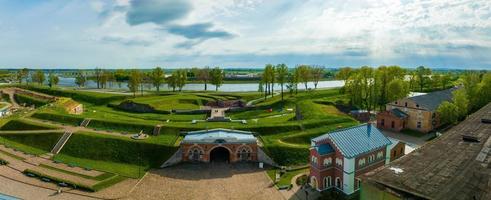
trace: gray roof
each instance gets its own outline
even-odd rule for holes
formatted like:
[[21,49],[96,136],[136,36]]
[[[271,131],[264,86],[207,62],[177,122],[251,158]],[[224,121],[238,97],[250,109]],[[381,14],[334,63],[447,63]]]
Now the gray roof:
[[184,138],[182,143],[256,143],[257,140],[251,132],[242,131],[238,130],[222,129],[213,129],[209,130],[205,130],[188,132],[188,133]]
[[445,101],[449,101],[449,103],[452,99],[453,94],[451,93],[454,91],[459,88],[450,88],[450,89],[433,92],[424,95],[409,97],[410,98],[407,98],[412,100],[421,106],[431,111],[435,111],[441,103]]
[[397,108],[395,108],[391,110],[391,113],[395,116],[399,118],[407,118],[409,115]]
[[[491,102],[488,105],[471,115],[464,121],[445,132],[443,135],[427,143],[418,149],[392,162],[388,165],[382,168],[366,174],[365,180],[370,184],[376,185],[379,189],[395,192],[405,197],[417,197],[429,199],[448,199],[452,200],[469,199],[491,199],[491,164],[491,139],[490,135],[491,131],[491,124],[486,124],[481,122],[482,118],[491,117]],[[467,135],[478,138],[479,142],[470,142],[464,141],[462,135]]]
[[316,143],[327,139],[331,140],[334,145],[339,149],[343,156],[348,158],[352,158],[364,153],[366,153],[379,148],[384,147],[391,144],[390,140],[378,130],[374,125],[367,124],[360,125],[344,129],[337,130],[320,136],[312,139]]

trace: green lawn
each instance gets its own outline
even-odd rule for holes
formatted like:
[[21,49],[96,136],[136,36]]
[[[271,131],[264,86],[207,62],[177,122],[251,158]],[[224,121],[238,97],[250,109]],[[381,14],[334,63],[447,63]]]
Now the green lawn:
[[0,135],[0,142],[5,145],[19,150],[26,153],[37,155],[43,154],[48,152],[52,150],[52,149],[63,133],[30,133],[28,134],[24,133],[22,134],[4,134]]
[[27,130],[48,130],[59,129],[60,127],[52,125],[40,123],[35,122],[21,119],[14,119],[9,121],[2,126],[1,125],[0,130],[7,131]]
[[[294,180],[292,180],[294,176],[299,175],[297,174],[305,173],[309,171],[309,168],[305,168],[301,169],[298,169],[285,172],[282,176],[281,174],[279,181],[275,184],[278,186],[286,186],[291,184]],[[280,171],[279,169],[269,169],[271,170],[267,170],[267,173],[273,182],[276,180],[276,173]]]

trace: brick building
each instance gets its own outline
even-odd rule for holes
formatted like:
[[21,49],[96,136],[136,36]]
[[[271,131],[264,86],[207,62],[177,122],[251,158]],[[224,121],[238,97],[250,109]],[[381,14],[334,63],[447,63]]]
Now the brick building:
[[452,88],[446,90],[438,91],[422,95],[404,98],[391,102],[386,105],[386,110],[377,114],[377,127],[383,129],[399,132],[405,129],[409,129],[424,133],[429,132],[440,126],[439,118],[436,112],[439,105],[443,102],[452,100],[452,92],[456,90],[456,88]]
[[334,188],[340,190],[346,194],[351,194],[359,189],[360,181],[359,176],[364,173],[389,163],[390,159],[390,149],[391,141],[378,130],[378,129],[369,123],[349,128],[337,130],[315,138],[311,139],[310,158],[310,169],[309,182],[312,187],[320,191]]
[[257,138],[255,138],[251,132],[225,129],[211,129],[213,130],[194,131],[187,134],[181,143],[182,155],[182,161],[195,161],[200,162],[223,161],[231,162],[246,161],[258,161],[258,153]]

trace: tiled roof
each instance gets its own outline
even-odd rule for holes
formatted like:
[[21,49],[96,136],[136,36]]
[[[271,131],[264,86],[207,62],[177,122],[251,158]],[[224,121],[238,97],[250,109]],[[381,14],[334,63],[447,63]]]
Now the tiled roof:
[[348,158],[352,158],[356,156],[391,144],[390,140],[379,131],[375,126],[368,124],[364,124],[362,125],[356,126],[331,132],[312,139],[312,141],[316,143],[327,139],[331,140],[334,145],[341,151],[342,155]]
[[431,111],[435,111],[442,102],[447,101],[451,101],[453,96],[452,92],[459,88],[450,88],[450,89],[439,91],[433,92],[423,95],[411,97],[409,98],[421,106]]
[[397,108],[395,108],[391,110],[391,113],[395,116],[399,118],[407,118],[408,116],[409,115]]
[[317,147],[316,148],[317,152],[321,155],[323,155],[328,154],[334,152],[334,149],[330,146],[332,145],[326,144],[322,144]]

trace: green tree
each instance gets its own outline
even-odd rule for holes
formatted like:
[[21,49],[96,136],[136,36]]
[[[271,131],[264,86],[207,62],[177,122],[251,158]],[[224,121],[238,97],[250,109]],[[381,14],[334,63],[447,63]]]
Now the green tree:
[[51,72],[50,71],[48,78],[48,85],[51,89],[54,85],[55,87],[59,82],[59,77],[53,73]]
[[21,83],[22,85],[22,82],[25,78],[27,84],[28,82],[29,69],[27,68],[23,68],[19,70],[18,70],[16,74],[16,78],[20,85]]
[[408,83],[400,79],[395,79],[388,83],[388,102],[407,97],[409,93],[409,87]]
[[478,106],[479,108],[484,106],[491,102],[491,73],[489,72],[485,74],[484,74],[481,81],[479,89],[479,92],[480,96]]
[[480,97],[481,99],[481,94],[479,94],[479,85],[481,81],[480,79],[480,75],[478,73],[474,72],[467,72],[463,77],[463,83],[467,97],[470,106],[469,109],[470,111],[474,111],[478,109],[479,101]]
[[469,100],[467,99],[466,90],[465,88],[460,88],[462,89],[455,90],[453,93],[452,101],[455,106],[457,107],[458,119],[464,119],[467,115],[469,111]]
[[210,83],[215,86],[216,91],[218,91],[218,88],[223,84],[223,80],[224,76],[223,69],[222,71],[219,67],[215,67],[210,71],[211,81]]
[[114,74],[115,80],[119,88],[123,87],[122,86],[122,83],[127,80],[129,80],[128,74],[123,69],[120,69],[116,70]]
[[458,107],[454,104],[447,101],[444,101],[437,109],[437,111],[440,121],[441,124],[456,124],[458,121],[459,116],[458,115]]
[[312,76],[312,80],[314,84],[314,88],[317,89],[317,86],[320,80],[323,78],[324,74],[324,67],[318,66],[316,66],[311,68],[312,72],[311,74]]
[[447,74],[442,75],[440,81],[441,88],[442,90],[446,89],[451,80],[452,76],[452,74],[450,73],[445,73]]
[[431,74],[431,70],[430,68],[426,68],[423,66],[421,66],[417,68],[415,72],[416,74],[417,79],[419,87],[420,87],[420,92],[423,92],[425,85],[427,85],[429,78],[429,77]]
[[97,67],[96,69],[95,67],[94,74],[98,90],[100,87],[101,89],[101,81],[103,73],[103,70],[102,69]]
[[177,90],[175,90],[178,84],[177,82],[177,78],[178,80],[176,72],[173,72],[171,76],[167,77],[166,81],[169,88],[172,88],[172,91],[174,92]]
[[139,86],[142,81],[142,78],[140,70],[134,69],[130,72],[128,83],[128,85],[127,85],[129,89],[133,94],[134,97],[136,97],[136,93],[138,90]]
[[32,79],[33,82],[37,82],[40,86],[41,85],[44,83],[45,79],[45,75],[43,71],[42,70],[38,70],[33,74]]
[[336,73],[335,78],[339,80],[343,80],[345,82],[350,78],[353,72],[353,69],[349,67],[342,67],[344,68],[340,68],[340,70]]
[[311,67],[307,65],[300,65],[299,67],[298,65],[299,81],[300,83],[301,81],[304,85],[306,90],[308,89],[308,85],[307,85],[310,80],[311,80],[312,76]]
[[160,92],[160,87],[165,81],[165,72],[159,67],[157,67],[153,69],[150,75],[150,78],[153,86],[156,87],[157,92]]
[[176,86],[178,87],[179,91],[179,92],[183,90],[182,89],[185,85],[187,81],[187,70],[181,69],[182,70],[177,70],[175,71],[176,79]]
[[87,80],[87,79],[83,72],[79,71],[78,73],[77,71],[77,74],[75,78],[75,84],[79,87],[84,87]]
[[207,85],[211,78],[210,73],[210,69],[209,67],[205,67],[202,69],[197,69],[196,72],[196,79],[203,82],[204,84],[204,90],[207,91]]
[[284,64],[280,64],[276,66],[277,80],[277,81],[280,85],[281,89],[281,98],[283,102],[284,100],[284,93],[283,88],[284,90],[284,84],[286,83],[288,76],[288,67]]

